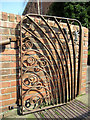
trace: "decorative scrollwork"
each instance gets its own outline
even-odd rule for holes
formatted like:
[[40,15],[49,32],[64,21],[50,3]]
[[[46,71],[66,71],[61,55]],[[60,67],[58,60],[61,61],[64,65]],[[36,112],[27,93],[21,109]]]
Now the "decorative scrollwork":
[[27,58],[27,63],[31,66],[35,64],[36,63],[36,59],[35,58],[30,56],[30,57]]
[[[22,60],[23,65],[27,68],[27,67],[34,66],[37,62],[36,58],[31,56],[30,57],[28,53],[26,57],[24,54],[23,58],[23,62]],[[25,57],[24,58],[24,56],[25,56]]]
[[[48,105],[53,105],[63,103],[71,100],[75,98],[79,91],[79,81],[80,77],[78,73],[81,71],[80,66],[81,66],[80,61],[80,57],[81,51],[79,53],[78,50],[81,50],[81,24],[76,20],[72,19],[62,18],[56,17],[44,16],[28,14],[24,17],[23,18],[21,25],[21,64],[22,70],[21,68],[22,86],[22,112],[24,107],[27,111],[28,111]],[[73,30],[71,27],[75,25],[76,27],[76,23],[73,22],[77,22],[79,26],[79,30],[77,31],[73,34]],[[43,24],[39,24],[38,20],[39,18],[42,23]],[[33,29],[29,27],[33,24],[34,29]],[[36,21],[33,17],[37,17]],[[23,30],[25,35],[23,38]],[[52,22],[54,22],[54,25],[52,25]],[[62,22],[66,22],[63,25]],[[50,20],[50,25],[49,23]],[[76,45],[78,44],[79,46]],[[77,57],[78,54],[78,59]],[[78,67],[77,65],[78,62]]]
[[23,84],[28,87],[30,88],[34,87],[38,89],[39,90],[43,88],[40,86],[44,86],[44,85],[41,78],[36,74],[31,73],[30,75],[25,75],[25,77],[23,81]]
[[39,78],[35,75],[29,75],[28,80],[30,81],[31,85],[32,86],[36,84],[39,80]]
[[26,40],[24,44],[22,46],[22,50],[24,51],[33,47],[33,45],[31,41],[30,40]]
[[38,68],[34,68],[35,73],[36,72],[40,72],[40,69]]
[[40,65],[40,67],[46,67],[47,66],[47,62],[45,58],[43,57],[41,57],[39,61]]
[[[24,105],[24,107],[25,109],[30,111],[31,110],[37,108],[41,108],[42,106],[46,106],[46,104],[50,104],[50,95],[51,97],[50,91],[47,90],[47,94],[45,95],[44,95],[40,92],[38,90],[32,89],[28,91],[23,98],[25,100]],[[43,89],[44,91],[46,90],[44,89]],[[34,94],[32,94],[33,91]]]

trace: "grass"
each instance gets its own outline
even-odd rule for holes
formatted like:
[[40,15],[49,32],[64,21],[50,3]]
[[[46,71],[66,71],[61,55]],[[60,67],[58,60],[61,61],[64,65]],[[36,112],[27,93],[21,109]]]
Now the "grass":
[[82,94],[77,96],[77,97],[85,95],[86,93]]
[[88,55],[90,55],[90,49],[88,52]]
[[88,47],[88,55],[90,55],[90,44]]

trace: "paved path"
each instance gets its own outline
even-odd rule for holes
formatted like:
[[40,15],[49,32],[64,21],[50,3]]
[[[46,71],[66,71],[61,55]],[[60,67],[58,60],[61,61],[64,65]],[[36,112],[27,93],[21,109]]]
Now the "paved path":
[[38,112],[34,114],[35,116],[38,120],[40,119],[44,120],[43,119],[47,120],[45,119],[50,120],[48,119],[52,120],[50,119],[54,120],[55,119],[60,120],[64,120],[62,119],[66,120],[64,119],[71,120],[69,119],[73,120],[71,119],[80,120],[90,120],[90,115],[89,108],[81,102],[76,100],[74,100],[70,102],[65,105],[59,107],[51,108],[53,109],[48,109],[44,111]]
[[[19,119],[19,118],[23,120],[26,120],[27,117],[28,119],[30,118],[33,119],[34,118],[34,120],[37,119],[35,118],[37,116],[38,119],[40,119],[38,118],[37,114],[28,114],[23,116],[20,116],[17,114],[17,110],[11,110],[11,111],[9,111],[10,112],[10,115],[7,114],[5,114],[6,115],[5,117],[6,117],[6,120],[9,120],[9,118],[15,118],[15,120],[17,120],[17,117]],[[84,103],[85,105],[89,106],[89,110],[90,110],[90,90],[89,89],[87,94],[82,95],[76,98],[76,100],[78,100]],[[88,85],[87,88],[89,88],[90,89],[90,66],[88,66],[88,68],[87,68],[87,82],[88,84],[87,84]],[[81,114],[79,112],[82,112],[81,110],[82,108],[80,108],[78,109],[79,111],[78,113],[75,113],[75,112],[71,111],[72,113],[74,113],[74,114],[72,114],[72,115],[77,115],[77,119],[78,117],[82,117],[80,115],[78,116],[77,114]],[[84,112],[83,112],[83,117],[86,117],[87,120],[89,119],[87,117],[89,117],[90,120],[90,113],[87,112],[87,113],[84,114]],[[57,115],[57,116],[54,113],[53,116],[60,117]],[[68,110],[68,108],[66,107],[65,110]],[[77,107],[75,107],[75,109],[73,109],[75,111],[75,109],[77,109]],[[72,106],[72,107],[70,106],[69,107],[73,108],[74,106]],[[62,112],[59,110],[59,112]],[[52,112],[52,111],[49,111],[49,112]],[[79,104],[80,105],[81,103]],[[85,110],[82,110],[85,111]],[[67,113],[68,111],[66,112]],[[72,105],[70,104],[70,105]],[[11,113],[13,113],[11,114]],[[71,113],[70,114],[71,115]],[[71,101],[72,102],[72,101]],[[76,103],[75,103],[76,104]],[[79,109],[80,109],[80,110]],[[76,111],[77,112],[77,111]],[[57,112],[56,112],[57,113]],[[39,114],[40,115],[40,114]],[[77,120],[78,120],[78,119]]]
[[10,118],[14,120],[20,120],[18,119],[25,120],[29,120],[31,117],[31,120],[33,120],[34,117],[34,120],[50,120],[48,119],[52,120],[56,120],[54,119],[59,120],[74,120],[72,119],[79,120],[90,120],[90,113],[89,109],[90,110],[86,105],[81,102],[77,100],[72,100],[72,101],[68,103],[65,105],[60,106],[50,109],[45,109],[47,110],[37,112],[32,114],[22,115],[20,116],[14,113],[13,113],[8,116],[5,117],[7,118],[3,120],[10,120]]

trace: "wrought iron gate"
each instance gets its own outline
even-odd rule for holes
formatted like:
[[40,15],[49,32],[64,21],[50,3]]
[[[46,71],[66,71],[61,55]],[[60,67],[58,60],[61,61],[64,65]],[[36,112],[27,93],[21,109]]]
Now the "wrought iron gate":
[[56,106],[67,102],[74,99],[79,93],[80,91],[81,71],[82,61],[81,63],[82,53],[82,39],[81,41],[82,35],[82,28],[80,23],[78,20],[66,18],[51,16],[28,14],[22,18],[21,25],[21,90],[22,110],[22,114],[38,111],[44,109],[48,107]]

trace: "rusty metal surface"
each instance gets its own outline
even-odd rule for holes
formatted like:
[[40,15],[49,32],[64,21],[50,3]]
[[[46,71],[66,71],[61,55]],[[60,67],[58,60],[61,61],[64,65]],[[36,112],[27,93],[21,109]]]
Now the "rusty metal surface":
[[[21,25],[21,77],[21,91],[22,111],[21,109],[22,114],[38,111],[44,108],[47,108],[47,106],[51,107],[52,106],[57,106],[57,105],[66,103],[73,99],[79,94],[80,90],[81,67],[82,65],[81,59],[82,51],[82,28],[80,22],[74,19],[64,18],[59,17],[51,16],[28,14],[22,18]],[[61,26],[61,23],[65,22],[66,26],[66,27]],[[53,24],[52,26],[49,22],[50,22],[54,23]],[[73,26],[75,30],[72,30],[72,26]],[[62,41],[61,35],[63,36],[63,40]]]

